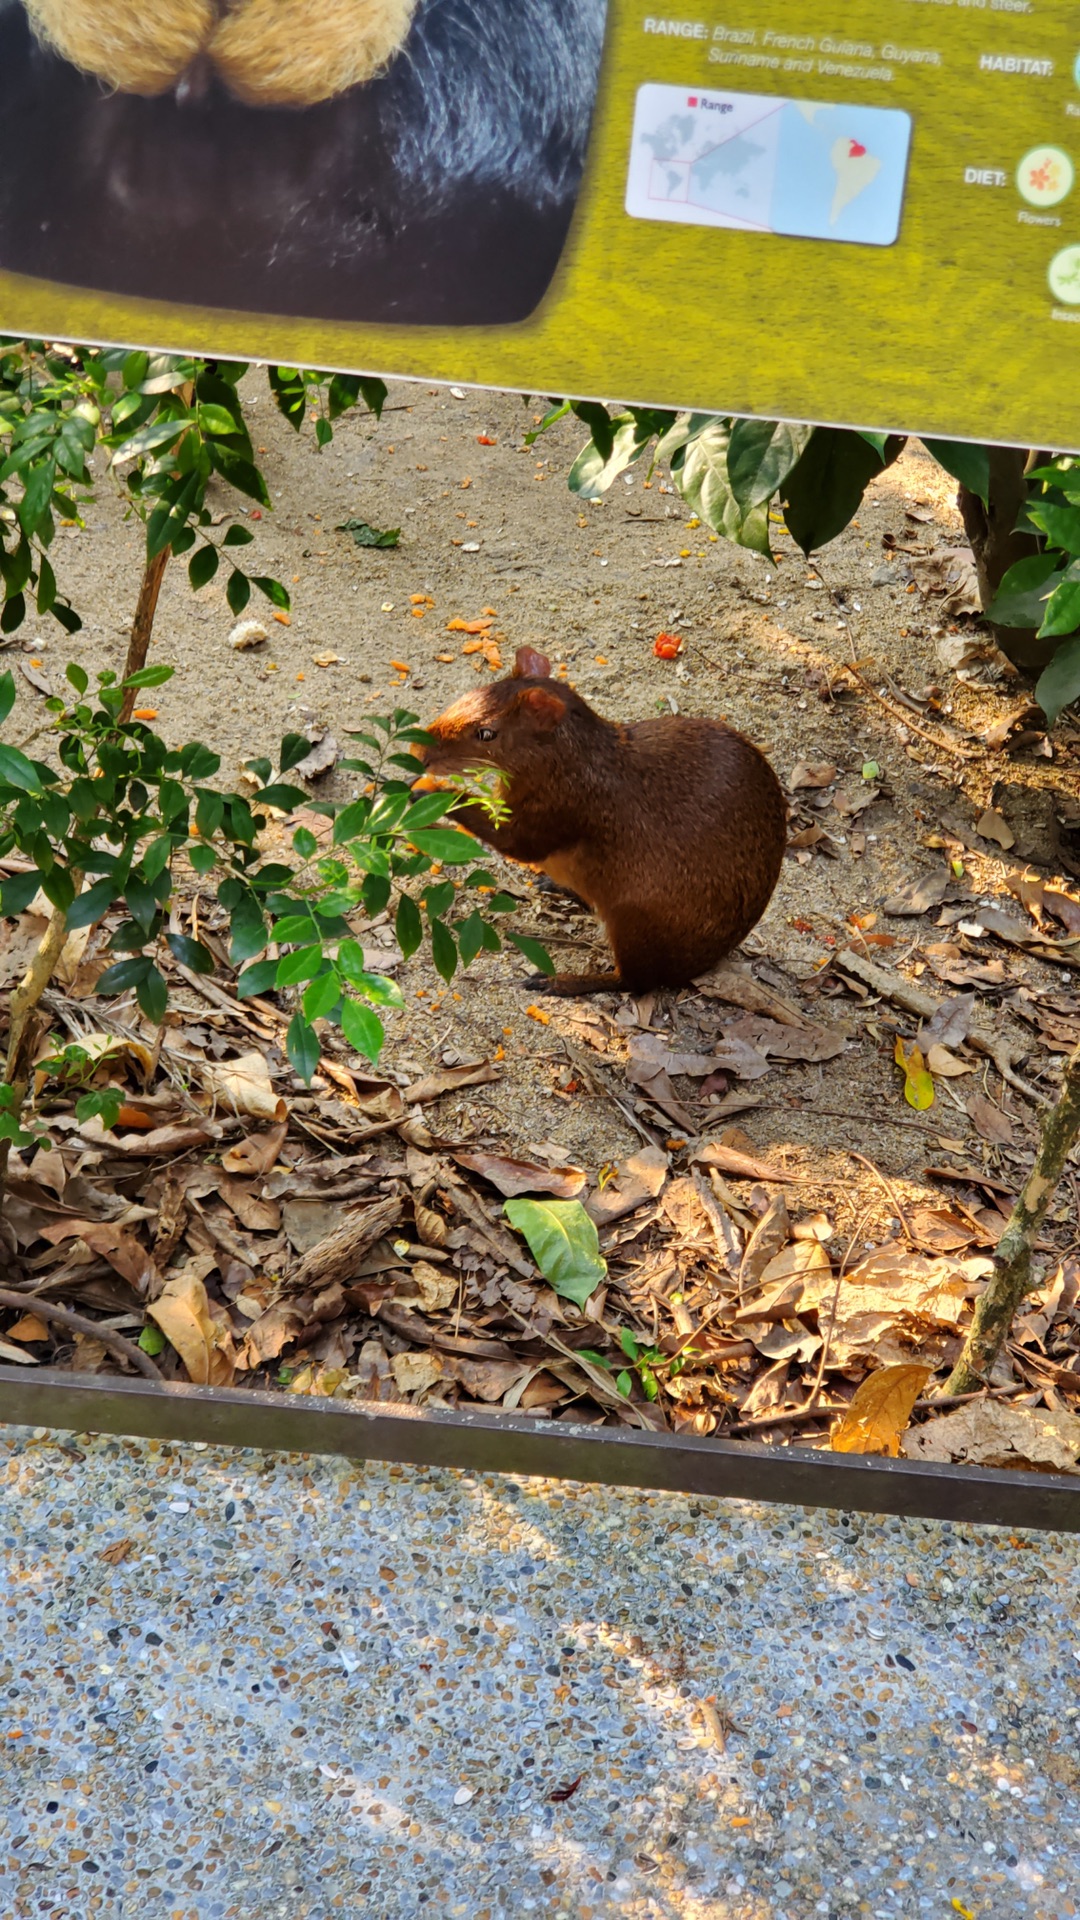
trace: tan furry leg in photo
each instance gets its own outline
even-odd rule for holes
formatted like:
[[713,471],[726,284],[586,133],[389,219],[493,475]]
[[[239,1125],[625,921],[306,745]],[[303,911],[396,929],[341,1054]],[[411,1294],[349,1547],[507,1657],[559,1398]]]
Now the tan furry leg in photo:
[[252,105],[301,107],[325,101],[372,77],[384,67],[405,42],[417,0],[244,0],[224,16],[207,49],[220,75],[239,99]]
[[151,96],[164,93],[174,86],[212,35],[218,12],[210,0],[155,0],[152,10],[135,0],[61,0],[26,0],[28,17],[37,37],[77,68],[95,76],[120,92]]

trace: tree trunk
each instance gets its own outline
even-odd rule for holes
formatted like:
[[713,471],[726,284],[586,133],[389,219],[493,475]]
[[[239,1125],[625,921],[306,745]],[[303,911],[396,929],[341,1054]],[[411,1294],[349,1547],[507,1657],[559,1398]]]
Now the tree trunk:
[[1080,1134],[1080,1045],[1066,1062],[1060,1096],[1043,1120],[1038,1150],[1031,1170],[994,1254],[995,1270],[985,1290],[976,1303],[973,1320],[959,1360],[943,1390],[945,1396],[977,1390],[988,1375],[1009,1332],[1015,1313],[1032,1284],[1031,1264],[1034,1245],[1071,1150]]
[[[131,632],[127,656],[121,678],[126,679],[145,665],[149,648],[163,575],[172,551],[168,545],[146,563]],[[119,717],[121,723],[129,721],[137,699],[137,689],[127,689]]]
[[[961,484],[957,502],[975,559],[982,608],[989,608],[1008,569],[1016,562],[1040,552],[1039,540],[1033,533],[1017,530],[1017,522],[1028,496],[1027,473],[1033,465],[1041,464],[1048,456],[1018,448],[990,447],[989,507]],[[1036,674],[1045,667],[1060,644],[1060,638],[1037,639],[1035,630],[992,625],[993,636],[1004,654],[1022,671]]]

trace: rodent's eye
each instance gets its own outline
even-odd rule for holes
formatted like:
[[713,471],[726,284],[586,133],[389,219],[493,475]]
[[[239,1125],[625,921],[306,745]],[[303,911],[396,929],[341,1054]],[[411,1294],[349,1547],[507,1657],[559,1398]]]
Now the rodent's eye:
[[478,741],[485,742],[489,741],[495,738],[495,729],[490,727],[478,727],[475,731],[475,736]]

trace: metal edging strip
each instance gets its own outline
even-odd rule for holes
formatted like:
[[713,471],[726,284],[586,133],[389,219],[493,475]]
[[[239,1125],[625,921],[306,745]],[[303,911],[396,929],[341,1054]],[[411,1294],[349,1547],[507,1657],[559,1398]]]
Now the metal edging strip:
[[226,1390],[103,1376],[76,1381],[58,1370],[0,1367],[0,1423],[316,1454],[442,1468],[572,1479],[580,1482],[1029,1529],[1080,1532],[1080,1477],[972,1468],[729,1442],[686,1436],[535,1421],[483,1412],[450,1413],[397,1405],[392,1408],[263,1392]]

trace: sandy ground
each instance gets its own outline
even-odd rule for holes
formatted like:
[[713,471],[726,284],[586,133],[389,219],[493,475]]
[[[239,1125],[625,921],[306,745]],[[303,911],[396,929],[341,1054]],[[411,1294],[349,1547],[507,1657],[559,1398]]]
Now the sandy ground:
[[[940,602],[908,584],[904,548],[951,549],[961,538],[953,485],[916,444],[870,488],[856,522],[809,567],[777,525],[777,568],[708,535],[662,479],[636,467],[600,503],[584,505],[567,490],[565,473],[585,434],[571,419],[528,448],[523,439],[545,403],[395,384],[383,420],[347,418],[320,454],[308,425],[298,437],[276,412],[258,375],[244,389],[275,511],[252,516],[246,570],[276,574],[289,585],[294,607],[287,627],[254,602],[270,638],[258,651],[234,652],[222,579],[193,595],[181,563],[170,566],[158,611],[154,657],[176,664],[175,679],[156,695],[161,730],[174,742],[201,736],[223,754],[223,778],[233,779],[248,755],[273,751],[283,732],[318,722],[347,749],[347,731],[398,702],[430,717],[489,670],[445,626],[493,608],[504,663],[524,641],[548,649],[584,695],[611,717],[634,719],[669,707],[726,717],[765,747],[786,784],[798,762],[832,762],[841,792],[860,792],[864,763],[877,763],[879,798],[858,816],[827,813],[834,857],[790,855],[771,906],[744,952],[790,997],[809,987],[855,913],[898,936],[887,963],[901,965],[915,941],[941,940],[933,921],[881,918],[882,901],[921,872],[940,872],[945,852],[925,845],[948,808],[975,820],[999,780],[1076,798],[1080,782],[1071,726],[1060,728],[1053,763],[1036,750],[954,757],[920,734],[970,741],[1023,703],[1025,687],[990,667],[964,685],[937,653],[959,631]],[[405,976],[407,1011],[391,1018],[385,1064],[402,1072],[505,1050],[503,1083],[442,1102],[438,1119],[445,1134],[487,1136],[519,1150],[554,1138],[591,1170],[629,1149],[635,1135],[604,1095],[574,1081],[562,1038],[605,1038],[618,1056],[617,1001],[551,1003],[548,1025],[536,1020],[523,959],[485,956],[447,992],[432,971],[414,965]],[[852,1196],[852,1144],[916,1186],[939,1137],[960,1138],[970,1159],[984,1149],[947,1087],[931,1114],[916,1118],[902,1102],[887,1008],[885,1030],[847,996],[804,1003],[825,1020],[846,1022],[852,1044],[825,1066],[779,1064],[750,1090],[762,1104],[738,1118],[756,1147],[784,1152],[808,1174],[807,1201],[846,1214]],[[73,650],[91,667],[119,665],[140,576],[141,535],[105,474],[84,529],[61,529],[55,554],[60,582],[87,620],[75,647],[48,625],[23,630],[16,644],[55,680]],[[593,922],[541,901],[527,918],[571,968],[601,946]],[[732,1010],[692,995],[662,998],[652,1022],[700,1048]],[[967,882],[978,896],[997,893],[1018,859],[989,850],[965,855]],[[337,526],[350,516],[403,532],[396,551],[360,549]],[[852,659],[896,709],[892,714],[867,692],[832,700],[827,687]],[[681,661],[657,661],[652,643],[661,629],[684,637]],[[1005,1089],[1019,1140],[1031,1139],[1025,1103]],[[1015,984],[1033,977],[1031,960],[1006,958]],[[906,709],[895,701],[931,690],[931,707]],[[349,791],[338,773],[320,791]],[[578,945],[560,950],[560,928]]]

